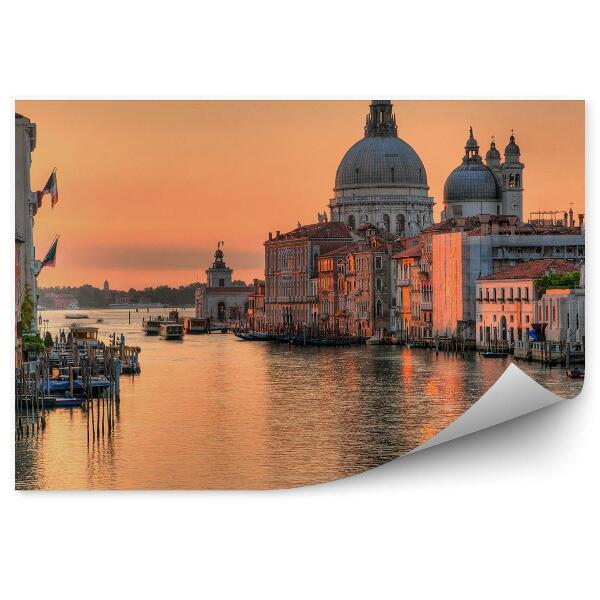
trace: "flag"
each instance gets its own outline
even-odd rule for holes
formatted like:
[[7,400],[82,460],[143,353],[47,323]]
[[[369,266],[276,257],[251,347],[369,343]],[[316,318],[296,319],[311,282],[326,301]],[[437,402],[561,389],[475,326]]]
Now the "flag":
[[60,236],[56,236],[51,246],[41,264],[41,267],[47,266],[51,267],[55,267],[56,261],[56,257],[57,245],[59,237]]
[[44,188],[41,193],[43,197],[47,193],[51,195],[51,203],[52,209],[58,201],[58,193],[56,175],[56,169],[54,169],[51,174]]

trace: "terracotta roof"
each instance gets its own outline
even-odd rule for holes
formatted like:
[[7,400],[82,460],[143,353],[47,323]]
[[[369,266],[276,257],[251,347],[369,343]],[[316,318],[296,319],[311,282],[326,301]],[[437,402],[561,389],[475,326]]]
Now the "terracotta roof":
[[407,258],[416,257],[420,257],[421,253],[421,249],[419,245],[417,245],[406,249],[393,255],[392,258],[395,259]]
[[576,265],[564,259],[541,259],[526,261],[508,269],[487,276],[479,277],[478,280],[483,280],[530,279],[537,279],[551,273],[569,273],[577,270]]
[[333,249],[320,255],[322,257],[345,256],[350,253],[363,251],[370,248],[369,244],[363,241],[358,241],[356,242],[348,243]]
[[283,241],[297,239],[314,239],[351,238],[350,230],[346,224],[339,222],[327,222],[323,223],[316,223],[298,227],[291,231],[279,235],[279,237],[274,237],[270,240],[264,243],[275,241]]

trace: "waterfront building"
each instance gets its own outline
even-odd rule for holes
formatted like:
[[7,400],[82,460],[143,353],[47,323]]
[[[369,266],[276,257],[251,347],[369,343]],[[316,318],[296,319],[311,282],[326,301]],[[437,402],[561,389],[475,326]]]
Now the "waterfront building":
[[219,242],[217,249],[214,254],[214,263],[205,271],[207,278],[207,285],[199,287],[195,293],[195,306],[196,318],[209,318],[215,322],[224,323],[233,321],[238,322],[246,317],[249,306],[249,296],[255,292],[254,286],[238,285],[233,285],[232,278],[233,270],[225,264],[224,254],[221,248],[222,242]]
[[265,324],[265,281],[254,278],[252,286],[253,290],[250,294],[248,299],[249,301],[247,315],[247,321],[249,329],[256,331],[263,331]]
[[505,160],[501,163],[501,156],[493,140],[486,155],[485,165],[479,153],[479,146],[470,127],[469,137],[465,145],[465,154],[460,165],[451,172],[446,181],[444,188],[444,208],[441,219],[456,217],[470,217],[482,214],[495,215],[515,215],[520,222],[523,217],[523,170],[525,165],[520,161],[520,150],[512,133],[504,152]]
[[476,344],[478,348],[485,348],[502,341],[512,348],[517,341],[521,342],[529,339],[528,331],[533,330],[550,341],[563,341],[580,342],[583,326],[584,290],[549,290],[540,296],[536,282],[542,277],[549,274],[562,274],[576,271],[577,267],[571,262],[563,259],[539,259],[524,262],[508,269],[478,278],[476,284]]
[[440,335],[475,339],[475,291],[477,279],[506,269],[525,261],[540,259],[563,259],[577,265],[585,259],[585,239],[583,222],[579,228],[560,225],[539,225],[519,223],[516,215],[479,215],[474,217],[449,219],[428,229],[423,235],[432,237],[432,305],[433,309],[432,332]]
[[396,120],[390,100],[372,100],[364,129],[364,137],[353,145],[342,158],[336,173],[333,199],[329,202],[331,220],[345,223],[354,231],[362,224],[370,224],[394,234],[398,237],[415,235],[423,228],[432,224],[434,199],[430,196],[425,167],[415,150],[406,142],[398,137]]
[[266,321],[269,326],[296,325],[307,325],[314,321],[314,307],[316,298],[313,279],[318,275],[318,259],[320,255],[352,241],[353,237],[349,228],[344,223],[321,220],[317,223],[298,227],[286,233],[269,233],[269,239],[264,242],[265,252],[265,305]]
[[394,322],[395,291],[392,286],[392,255],[402,247],[388,231],[369,224],[362,224],[355,233],[358,239],[321,255],[318,261],[318,290],[320,317],[320,322],[326,329],[335,333],[348,333],[361,337],[367,337],[377,334],[383,336],[388,334],[392,328],[390,324]]
[[[16,113],[15,118],[15,242],[16,258],[18,262],[15,266],[17,272],[16,283],[16,301],[15,306],[18,341],[22,328],[36,332],[38,327],[37,306],[37,284],[36,277],[40,269],[40,261],[36,260],[33,236],[34,218],[38,209],[38,194],[31,191],[30,171],[31,167],[31,155],[36,146],[36,125],[26,117]],[[22,302],[26,293],[29,293],[33,306],[33,316],[31,324],[20,325],[20,315]]]
[[396,297],[395,308],[395,330],[401,340],[420,340],[430,336],[431,330],[431,291],[429,274],[424,257],[423,237],[416,239],[413,245],[393,255],[393,268],[395,272]]

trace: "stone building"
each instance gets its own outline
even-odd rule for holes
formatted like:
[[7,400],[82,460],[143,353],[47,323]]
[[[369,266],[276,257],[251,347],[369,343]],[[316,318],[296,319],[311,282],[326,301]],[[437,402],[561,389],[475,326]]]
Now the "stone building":
[[502,164],[500,154],[493,140],[486,155],[486,165],[479,154],[479,146],[471,128],[465,147],[465,154],[460,165],[451,172],[446,181],[444,188],[444,208],[441,219],[456,217],[469,217],[482,214],[495,215],[515,215],[520,222],[523,217],[523,174],[524,164],[520,162],[520,148],[515,142],[515,137],[511,134],[509,144],[504,148],[505,160]]
[[232,278],[233,270],[225,265],[224,254],[221,248],[222,242],[219,242],[214,255],[214,262],[205,272],[207,276],[207,285],[198,288],[195,293],[196,318],[210,318],[213,323],[228,323],[235,324],[245,319],[249,305],[249,296],[255,292],[254,286],[233,285]]
[[[512,348],[515,342],[527,340],[529,331],[536,325],[551,341],[566,341],[568,330],[574,341],[582,341],[575,338],[580,328],[579,312],[576,300],[573,310],[569,311],[569,303],[560,301],[571,296],[581,300],[583,310],[583,290],[549,290],[543,296],[539,296],[536,283],[539,278],[552,273],[569,273],[577,270],[576,265],[563,259],[538,259],[524,262],[508,269],[478,278],[476,285],[476,344],[478,348],[485,348],[502,341]],[[569,320],[570,311],[574,316]],[[576,291],[582,292],[579,296]]]
[[247,314],[247,320],[248,328],[254,331],[262,331],[265,327],[265,282],[255,278],[252,286],[253,290],[249,296],[249,302]]
[[268,326],[307,325],[314,321],[314,306],[316,302],[314,283],[318,270],[318,258],[322,254],[353,240],[350,229],[343,223],[322,221],[315,224],[300,226],[293,230],[283,234],[278,231],[274,234],[269,233],[269,239],[264,242],[265,252],[265,317]]
[[37,311],[37,284],[36,277],[40,269],[40,263],[35,257],[35,249],[33,237],[34,219],[38,209],[38,195],[31,191],[30,173],[31,165],[31,155],[36,146],[36,125],[27,118],[17,113],[15,117],[15,241],[16,261],[15,270],[16,274],[15,305],[16,326],[19,334],[21,333],[20,314],[22,300],[28,289],[34,308],[33,318],[29,328],[33,331],[37,331],[38,324]]
[[330,331],[337,333],[348,333],[361,337],[369,337],[376,334],[387,335],[390,331],[390,325],[393,321],[393,308],[395,293],[392,287],[392,255],[401,247],[386,230],[367,224],[357,228],[357,240],[321,255],[318,261],[318,279],[319,313],[320,322]]
[[364,136],[347,151],[338,167],[335,180],[334,197],[329,203],[331,220],[346,223],[353,231],[362,224],[368,223],[394,234],[398,237],[414,235],[433,222],[432,210],[435,201],[430,197],[425,168],[416,151],[406,142],[398,137],[396,121],[390,100],[375,100],[371,103],[364,130]]

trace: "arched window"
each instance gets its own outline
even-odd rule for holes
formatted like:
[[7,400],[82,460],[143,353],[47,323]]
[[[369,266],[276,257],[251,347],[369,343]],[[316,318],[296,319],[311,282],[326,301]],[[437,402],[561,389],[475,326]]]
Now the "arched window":
[[381,278],[377,278],[376,281],[376,287],[377,291],[381,291],[382,289],[382,282]]
[[400,235],[404,234],[405,226],[405,216],[402,214],[397,214],[396,219],[396,233]]
[[382,304],[381,300],[378,300],[376,304],[376,316],[378,317],[382,317]]
[[355,228],[355,219],[354,215],[349,215],[348,220],[348,225],[353,231]]
[[383,222],[384,228],[386,231],[390,231],[390,219],[389,215],[385,214],[383,216]]
[[515,187],[519,188],[520,186],[520,174],[516,174],[515,177]]

